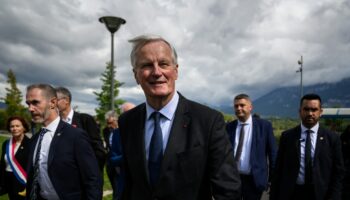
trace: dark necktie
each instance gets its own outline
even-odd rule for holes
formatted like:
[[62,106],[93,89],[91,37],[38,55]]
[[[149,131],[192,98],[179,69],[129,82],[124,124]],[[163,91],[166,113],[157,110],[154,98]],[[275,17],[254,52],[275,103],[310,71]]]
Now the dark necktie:
[[42,128],[39,134],[39,136],[37,148],[35,154],[35,160],[33,169],[34,169],[33,177],[32,188],[30,192],[30,199],[33,200],[37,200],[38,198],[38,183],[39,167],[39,163],[41,146],[44,134],[48,131],[48,129]]
[[311,149],[312,145],[311,143],[311,139],[310,135],[312,132],[311,130],[307,130],[306,133],[307,134],[305,146],[305,170],[304,168],[305,174],[305,184],[311,184],[312,182],[312,166]]
[[161,114],[158,112],[154,112],[153,111],[152,116],[154,119],[154,129],[153,134],[151,140],[149,152],[149,158],[148,162],[149,172],[150,182],[152,186],[154,186],[159,178],[160,171],[163,154],[162,152],[163,150],[163,146],[162,131],[160,125],[160,120]]
[[239,138],[239,142],[237,148],[235,157],[235,161],[238,162],[240,159],[242,153],[243,145],[245,135],[244,126],[247,124],[242,123],[241,126],[240,134]]

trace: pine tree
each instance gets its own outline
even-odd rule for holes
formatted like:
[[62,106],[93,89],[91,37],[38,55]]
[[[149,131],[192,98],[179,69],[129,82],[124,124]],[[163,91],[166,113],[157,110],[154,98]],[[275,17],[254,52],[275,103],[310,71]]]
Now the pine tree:
[[8,117],[16,115],[24,117],[27,117],[26,111],[25,107],[21,104],[23,96],[22,95],[20,90],[18,89],[15,75],[11,69],[10,69],[7,74],[8,79],[7,82],[9,85],[9,87],[5,88],[6,92],[6,97],[4,98],[3,99],[7,105],[6,112],[6,113]]
[[[111,110],[111,103],[110,99],[111,95],[110,88],[112,76],[111,69],[112,66],[111,63],[107,63],[107,65],[105,71],[100,75],[102,75],[101,79],[100,79],[103,83],[101,87],[101,92],[95,92],[93,93],[97,96],[97,100],[99,103],[99,107],[95,109],[97,115],[97,119],[101,122],[105,122],[104,116],[107,111]],[[119,94],[119,90],[118,88],[124,84],[118,81],[119,80],[114,79],[114,106],[117,113],[120,113],[120,109],[117,107],[126,101],[120,99],[116,99],[116,96],[117,98]]]

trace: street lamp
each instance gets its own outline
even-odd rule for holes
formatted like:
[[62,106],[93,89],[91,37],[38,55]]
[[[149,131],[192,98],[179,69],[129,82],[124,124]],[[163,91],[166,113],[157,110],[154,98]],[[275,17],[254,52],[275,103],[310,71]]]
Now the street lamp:
[[301,74],[300,79],[300,99],[302,98],[303,94],[303,80],[302,76],[303,70],[303,57],[302,55],[300,60],[298,60],[298,65],[300,65],[300,66],[299,70],[296,71],[297,73],[300,72],[300,76]]
[[106,28],[108,29],[111,34],[111,76],[112,76],[111,81],[111,86],[110,90],[111,94],[111,110],[114,110],[114,67],[115,69],[114,62],[114,33],[118,30],[121,25],[126,23],[127,22],[123,19],[118,17],[110,16],[106,16],[99,18],[99,20],[100,22],[105,24]]

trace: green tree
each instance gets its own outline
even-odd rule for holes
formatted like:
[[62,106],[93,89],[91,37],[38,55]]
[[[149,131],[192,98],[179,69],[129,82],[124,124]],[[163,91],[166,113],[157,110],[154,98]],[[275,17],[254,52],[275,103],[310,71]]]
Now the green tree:
[[[111,95],[110,88],[112,78],[111,67],[112,67],[111,63],[107,63],[105,71],[101,74],[102,76],[100,79],[103,83],[101,87],[101,91],[99,92],[95,92],[93,93],[97,96],[97,100],[99,103],[99,107],[95,109],[97,115],[97,119],[101,122],[105,121],[104,117],[105,113],[111,109],[111,103],[110,99]],[[124,84],[118,81],[119,80],[114,79],[114,105],[115,109],[119,114],[120,112],[119,105],[123,104],[125,101],[121,99],[117,99],[117,98],[119,94],[119,90],[118,88]]]
[[26,111],[25,107],[21,104],[23,97],[20,90],[18,89],[17,84],[16,77],[12,70],[10,69],[7,74],[8,79],[7,82],[9,86],[10,87],[5,88],[6,92],[6,97],[4,98],[3,99],[7,105],[6,112],[7,116],[19,115],[20,116],[26,116]]

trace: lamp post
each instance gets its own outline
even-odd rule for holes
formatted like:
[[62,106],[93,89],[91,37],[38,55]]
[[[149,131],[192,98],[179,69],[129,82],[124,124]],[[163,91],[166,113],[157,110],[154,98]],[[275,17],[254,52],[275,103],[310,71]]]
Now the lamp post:
[[300,65],[300,66],[299,70],[296,71],[297,73],[300,72],[300,76],[301,74],[300,79],[300,99],[302,98],[303,94],[303,75],[302,77],[303,71],[303,57],[302,55],[300,60],[298,60],[298,65]]
[[110,90],[111,96],[111,110],[114,110],[114,67],[115,69],[114,62],[114,33],[119,29],[121,25],[126,23],[126,22],[123,18],[111,16],[106,16],[99,18],[99,20],[100,22],[105,24],[106,28],[108,29],[111,34],[111,76],[111,86]]

